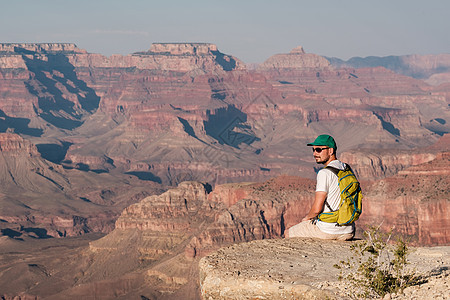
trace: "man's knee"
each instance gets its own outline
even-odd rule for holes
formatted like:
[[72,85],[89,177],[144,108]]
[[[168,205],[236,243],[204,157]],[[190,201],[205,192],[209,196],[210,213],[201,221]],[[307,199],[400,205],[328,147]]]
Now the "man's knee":
[[338,240],[348,241],[353,239],[354,237],[354,231],[353,233],[345,234],[340,235],[337,239]]

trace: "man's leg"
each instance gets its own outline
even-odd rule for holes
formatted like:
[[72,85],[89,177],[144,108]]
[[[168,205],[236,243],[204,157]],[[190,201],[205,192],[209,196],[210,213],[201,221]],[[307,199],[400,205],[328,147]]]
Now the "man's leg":
[[299,237],[312,238],[326,239],[331,240],[348,240],[353,239],[354,233],[335,235],[337,234],[330,234],[322,232],[311,220],[307,220],[293,226],[286,230],[285,234],[285,238]]

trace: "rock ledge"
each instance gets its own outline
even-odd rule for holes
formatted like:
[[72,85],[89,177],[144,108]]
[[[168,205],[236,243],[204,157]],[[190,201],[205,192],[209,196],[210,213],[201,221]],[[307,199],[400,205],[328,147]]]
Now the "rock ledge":
[[[201,259],[199,264],[201,293],[203,299],[339,299],[347,299],[352,290],[344,283],[337,280],[339,271],[332,266],[342,260],[346,260],[352,253],[349,246],[354,242],[323,241],[310,239],[291,238],[293,239],[261,240],[238,244],[225,248],[220,249],[216,252]],[[436,270],[448,270],[450,247],[437,247],[433,248],[415,248],[409,257],[412,266],[421,274],[430,275]],[[448,275],[446,271],[440,273],[440,278],[430,276],[428,282],[422,289],[420,285],[412,288],[418,293],[424,288],[430,296],[435,288],[435,295],[443,296],[443,300],[450,296],[449,292],[438,288],[441,286],[448,287]],[[412,295],[395,295],[394,299],[409,299]],[[436,280],[444,281],[436,285],[431,284]]]

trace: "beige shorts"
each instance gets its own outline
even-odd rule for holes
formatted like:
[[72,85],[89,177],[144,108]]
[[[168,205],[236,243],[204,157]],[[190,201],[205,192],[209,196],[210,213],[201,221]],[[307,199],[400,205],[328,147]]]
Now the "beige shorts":
[[331,240],[349,240],[354,237],[354,233],[340,234],[329,234],[322,231],[310,220],[307,220],[293,226],[288,229],[285,233],[285,238],[298,237],[302,237],[315,238]]

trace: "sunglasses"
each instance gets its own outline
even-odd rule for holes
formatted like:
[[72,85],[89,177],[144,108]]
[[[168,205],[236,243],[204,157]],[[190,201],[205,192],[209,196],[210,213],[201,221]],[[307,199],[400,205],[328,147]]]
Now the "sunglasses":
[[312,148],[313,154],[314,152],[321,153],[323,150],[328,149],[330,148],[328,147],[324,147],[326,148]]

